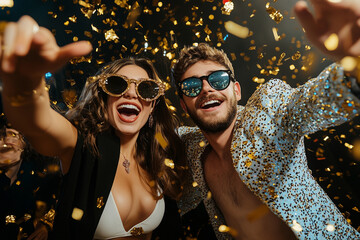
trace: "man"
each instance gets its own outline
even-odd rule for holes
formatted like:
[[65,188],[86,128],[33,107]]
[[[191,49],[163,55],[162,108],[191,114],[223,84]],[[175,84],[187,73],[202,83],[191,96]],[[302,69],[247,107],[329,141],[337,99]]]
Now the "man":
[[[181,127],[179,132],[186,145],[188,158],[192,176],[179,204],[183,215],[199,206],[205,206],[217,239],[294,239],[360,239],[360,234],[350,226],[340,212],[313,178],[307,166],[303,139],[305,135],[327,127],[340,124],[354,117],[359,111],[359,103],[356,78],[343,75],[358,76],[356,70],[350,73],[344,72],[341,66],[334,64],[323,71],[318,78],[311,80],[299,88],[294,89],[280,80],[272,80],[259,88],[249,100],[245,107],[236,105],[241,96],[240,85],[235,81],[233,68],[225,53],[205,44],[200,44],[196,47],[183,48],[177,63],[174,67],[174,78],[178,88],[182,107],[200,128]],[[354,1],[333,2],[322,0],[313,0],[316,16],[312,15],[304,2],[298,2],[294,8],[306,32],[309,39],[325,53],[338,60],[346,56],[360,56],[360,27],[359,5]],[[328,51],[322,44],[331,33],[336,33],[340,40],[338,48],[334,51]],[[347,14],[348,19],[335,17]]]
[[4,114],[0,114],[0,213],[0,236],[4,239],[33,239],[37,240],[44,239],[48,239],[48,233],[52,226],[53,219],[55,211],[53,210],[55,203],[54,197],[57,192],[59,180],[59,175],[50,170],[58,165],[49,165],[45,172],[40,163],[44,161],[56,161],[49,158],[45,158],[34,151],[19,132],[10,126],[7,122]]

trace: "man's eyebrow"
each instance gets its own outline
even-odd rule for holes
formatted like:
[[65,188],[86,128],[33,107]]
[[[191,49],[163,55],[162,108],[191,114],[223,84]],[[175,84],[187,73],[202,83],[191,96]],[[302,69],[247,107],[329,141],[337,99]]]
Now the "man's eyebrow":
[[215,70],[210,70],[205,73],[206,74],[199,76],[201,75],[194,75],[190,77],[194,77],[198,78],[203,76],[207,76],[214,72],[219,71],[228,71],[228,69],[217,69]]

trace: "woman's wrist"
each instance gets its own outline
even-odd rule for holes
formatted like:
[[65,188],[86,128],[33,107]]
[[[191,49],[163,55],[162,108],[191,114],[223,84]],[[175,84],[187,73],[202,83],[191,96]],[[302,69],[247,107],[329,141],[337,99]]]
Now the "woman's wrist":
[[3,92],[2,94],[4,101],[8,102],[9,103],[11,107],[21,107],[32,103],[42,98],[46,99],[45,98],[48,94],[48,88],[46,85],[45,80],[43,77],[38,85],[33,88],[26,88],[22,87],[22,88],[18,90],[16,89],[10,89],[10,90],[5,87]]

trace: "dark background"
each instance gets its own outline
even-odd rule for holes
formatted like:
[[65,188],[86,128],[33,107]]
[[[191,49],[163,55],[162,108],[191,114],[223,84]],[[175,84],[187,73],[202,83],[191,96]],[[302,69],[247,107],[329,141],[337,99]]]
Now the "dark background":
[[[266,2],[262,0],[251,1],[247,0],[234,0],[234,10],[228,15],[222,13],[223,1],[217,0],[202,0],[168,1],[150,0],[146,1],[106,0],[71,1],[41,0],[15,0],[13,7],[3,7],[0,11],[0,20],[15,21],[25,13],[36,19],[40,25],[49,28],[54,34],[60,46],[74,41],[83,40],[91,41],[94,51],[88,56],[74,60],[58,72],[46,75],[53,104],[64,110],[74,105],[78,95],[88,76],[92,75],[104,63],[122,57],[133,55],[147,57],[154,61],[160,75],[168,84],[167,97],[172,108],[185,124],[192,124],[182,111],[176,98],[174,89],[171,85],[170,69],[179,51],[183,46],[206,41],[210,44],[222,48],[228,54],[233,63],[236,77],[242,87],[242,99],[239,104],[244,104],[259,84],[253,81],[255,76],[266,81],[272,78],[281,78],[294,87],[317,75],[323,68],[331,63],[308,43],[292,12],[292,7],[296,0]],[[314,176],[353,226],[359,230],[360,222],[360,177],[359,158],[355,154],[360,151],[358,138],[360,130],[359,119],[355,119],[351,122],[332,129],[326,129],[310,136],[306,136],[306,142],[309,166]],[[248,28],[251,32],[250,36],[244,39],[239,38],[227,32],[224,27],[225,21],[232,21]],[[270,13],[276,11],[283,18],[272,20]],[[276,28],[281,39],[276,42],[272,29]],[[116,38],[106,38],[110,29],[116,34]],[[266,4],[273,8],[267,8]]]

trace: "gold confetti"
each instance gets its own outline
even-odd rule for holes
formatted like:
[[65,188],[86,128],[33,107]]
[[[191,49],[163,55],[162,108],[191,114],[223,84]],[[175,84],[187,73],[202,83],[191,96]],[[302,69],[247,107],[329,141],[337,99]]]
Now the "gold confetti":
[[164,163],[167,167],[171,167],[169,168],[174,169],[175,164],[174,164],[173,160],[166,158],[165,159]]
[[278,29],[274,27],[273,26],[272,30],[274,37],[275,41],[279,41],[280,39],[280,35],[279,37],[277,30],[278,32]]
[[220,225],[218,229],[219,229],[219,232],[226,232],[230,234],[234,237],[238,236],[237,235],[237,231],[234,229],[225,225]]
[[298,51],[290,58],[295,61],[296,60],[300,59],[301,55],[302,54]]
[[335,226],[333,224],[329,224],[326,226],[326,230],[330,232],[333,232],[335,230]]
[[271,19],[275,21],[276,23],[280,23],[283,19],[283,15],[279,11],[274,8],[270,6],[270,3],[267,3],[266,6],[266,10],[268,13]]
[[356,69],[360,69],[360,58],[358,57],[359,58],[349,56],[345,56],[340,62],[341,66],[343,67],[345,71],[351,72],[355,70]]
[[227,1],[221,9],[222,10],[222,14],[227,15],[231,15],[229,14],[233,11],[234,7],[234,3],[230,0],[231,1]]
[[111,29],[107,31],[103,34],[105,35],[105,39],[108,41],[114,41],[120,38],[118,37],[113,29]]
[[163,149],[166,149],[167,145],[168,147],[168,143],[167,141],[164,137],[160,132],[158,132],[155,134],[155,138],[159,143]]
[[192,184],[193,187],[197,187],[198,185],[198,183],[194,181]]
[[82,218],[84,213],[83,210],[75,207],[75,209],[74,207],[72,213],[72,217],[75,221],[76,220],[80,221]]
[[298,224],[296,220],[293,220],[292,222],[293,226],[291,227],[293,231],[294,230],[296,232],[301,232],[303,230],[301,225],[299,223]]
[[4,8],[5,7],[10,7],[10,8],[14,6],[14,1],[12,0],[1,0],[0,3],[0,7]]
[[72,22],[76,23],[77,18],[74,14],[74,16],[69,17],[69,20]]
[[329,51],[333,51],[337,49],[339,43],[339,39],[337,35],[337,34],[334,33],[330,35],[324,42],[324,44],[325,48]]
[[202,140],[199,144],[200,147],[204,147],[205,146],[205,142],[203,141]]
[[99,208],[99,209],[103,207],[105,203],[104,204],[103,197],[103,196],[99,197],[97,199],[97,208]]
[[91,27],[93,31],[98,32],[99,32],[98,28],[97,28],[92,24],[91,23]]
[[209,190],[207,194],[207,199],[210,199],[212,196],[211,192]]
[[249,34],[249,29],[238,24],[232,21],[228,21],[224,23],[224,26],[227,32],[229,32],[231,34],[240,38],[247,38]]
[[73,89],[65,89],[63,92],[62,97],[63,95],[63,99],[66,105],[69,109],[73,108],[77,101],[77,95],[75,90]]

